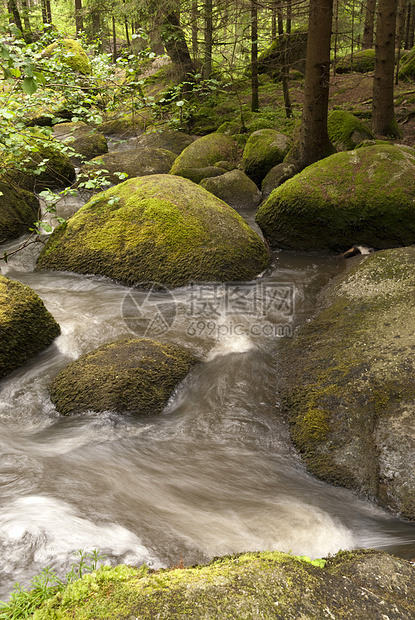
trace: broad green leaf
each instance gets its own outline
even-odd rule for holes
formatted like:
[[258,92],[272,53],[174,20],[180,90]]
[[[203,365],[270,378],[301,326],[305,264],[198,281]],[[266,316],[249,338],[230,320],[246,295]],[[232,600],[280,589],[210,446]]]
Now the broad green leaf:
[[22,83],[22,88],[23,92],[29,95],[32,95],[37,89],[37,84],[35,78],[31,77],[25,77]]

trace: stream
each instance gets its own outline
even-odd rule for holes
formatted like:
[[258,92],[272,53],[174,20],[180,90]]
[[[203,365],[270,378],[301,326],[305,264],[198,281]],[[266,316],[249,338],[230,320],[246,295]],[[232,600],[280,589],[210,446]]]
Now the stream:
[[[253,283],[191,286],[173,291],[129,289],[106,278],[55,272],[35,272],[34,267],[39,244],[29,247],[1,265],[1,273],[34,288],[62,328],[62,333],[48,349],[0,382],[0,599],[5,599],[17,581],[26,586],[32,576],[49,564],[61,577],[69,570],[76,550],[99,549],[109,563],[147,564],[153,568],[208,561],[215,556],[251,550],[278,550],[317,557],[356,547],[376,547],[410,559],[415,556],[415,525],[404,522],[350,491],[333,487],[310,476],[289,441],[288,429],[279,412],[277,360],[280,342],[313,315],[318,290],[343,269],[344,262],[336,257],[275,252],[271,268]],[[162,414],[143,418],[116,415],[112,411],[60,418],[48,397],[47,386],[63,367],[82,354],[121,336],[153,337],[189,348],[201,361],[175,391]],[[18,247],[18,240],[1,247],[3,251]]]

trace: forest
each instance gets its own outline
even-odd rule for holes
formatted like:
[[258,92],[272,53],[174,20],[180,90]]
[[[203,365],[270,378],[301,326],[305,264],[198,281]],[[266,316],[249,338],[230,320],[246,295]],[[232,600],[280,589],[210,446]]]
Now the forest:
[[415,618],[415,297],[415,0],[2,0],[0,22],[0,600],[0,620],[133,619],[403,618]]

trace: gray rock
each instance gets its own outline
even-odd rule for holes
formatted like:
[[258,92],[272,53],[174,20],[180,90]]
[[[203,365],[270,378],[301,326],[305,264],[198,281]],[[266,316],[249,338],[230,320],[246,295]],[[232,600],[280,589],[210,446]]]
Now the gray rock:
[[200,184],[203,187],[235,209],[245,209],[250,208],[255,209],[261,201],[261,193],[255,183],[240,170],[235,169],[217,177],[203,179]]

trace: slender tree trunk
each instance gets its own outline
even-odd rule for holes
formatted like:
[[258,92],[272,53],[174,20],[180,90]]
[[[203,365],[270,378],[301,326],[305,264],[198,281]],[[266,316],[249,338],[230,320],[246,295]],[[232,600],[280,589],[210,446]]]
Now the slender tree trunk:
[[212,60],[213,38],[213,11],[212,0],[205,0],[204,5],[204,18],[205,22],[204,43],[204,70],[203,72],[205,80],[210,77],[212,72]]
[[405,21],[406,9],[406,4],[407,0],[398,0],[398,11],[396,21],[396,44],[397,54],[396,63],[395,80],[395,84],[398,84],[399,80],[399,71],[400,67],[401,51],[404,34]]
[[372,49],[374,45],[374,31],[376,8],[376,0],[367,0],[366,3],[365,21],[364,28],[362,44],[362,49]]
[[408,40],[408,44],[407,49],[411,49],[414,45],[415,23],[415,4],[413,0],[412,0],[411,5],[411,10],[409,22]]
[[289,91],[289,82],[288,78],[289,72],[289,68],[287,60],[287,38],[284,34],[284,30],[283,17],[281,5],[281,0],[279,0],[278,17],[278,30],[282,62],[281,63],[281,77],[283,89],[284,103],[285,107],[286,117],[289,118],[292,116],[292,108]]
[[192,35],[192,49],[193,59],[197,59],[199,54],[198,35],[198,0],[192,0],[191,11],[191,17],[192,21],[191,25]]
[[271,35],[272,41],[275,41],[277,36],[277,15],[278,11],[277,10],[277,6],[279,2],[279,0],[273,0],[272,7],[272,12],[271,31]]
[[[171,12],[165,16],[164,20],[160,28],[160,35],[167,53],[179,72],[181,82],[188,79],[188,74],[194,70],[193,64],[186,41],[184,33],[181,27],[180,21],[179,10]],[[186,85],[185,91],[191,90]]]
[[338,25],[339,19],[339,0],[334,0],[334,27],[333,58],[333,76],[335,76],[336,72],[337,59],[338,45],[339,23]]
[[251,99],[251,108],[252,112],[257,112],[259,109],[259,94],[258,71],[258,8],[256,0],[251,0],[251,84],[252,88]]
[[117,48],[116,29],[116,25],[115,16],[112,16],[112,29],[113,49],[113,61],[115,64],[117,57]]
[[393,93],[394,95],[394,74],[396,17],[398,0],[378,0],[378,6],[375,51],[375,67],[373,87],[372,120],[372,128],[375,134],[386,136],[397,137],[401,134],[395,119]]
[[75,0],[75,18],[76,32],[76,36],[78,36],[80,32],[84,30],[82,11],[82,0]]
[[299,158],[298,164],[301,169],[335,152],[335,150],[328,137],[327,124],[330,74],[330,49],[332,22],[333,0],[310,0],[309,11],[306,65],[303,110],[300,131]]
[[292,0],[287,0],[286,3],[287,9],[286,28],[286,33],[289,34],[291,33],[292,19]]
[[22,11],[23,21],[25,29],[24,36],[26,42],[28,43],[32,41],[32,33],[30,19],[30,13],[29,9],[28,2],[27,0],[21,0]]
[[8,0],[7,6],[8,4],[9,19],[9,23],[14,23],[17,28],[23,33],[23,28],[21,19],[18,7],[16,1],[17,0]]

